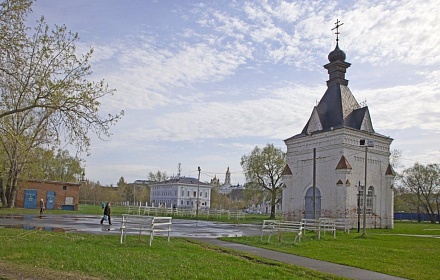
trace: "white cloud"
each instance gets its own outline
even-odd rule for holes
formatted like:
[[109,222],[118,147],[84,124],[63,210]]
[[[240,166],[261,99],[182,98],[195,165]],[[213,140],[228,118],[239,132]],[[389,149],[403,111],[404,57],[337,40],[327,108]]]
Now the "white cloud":
[[[325,93],[325,80],[317,81],[316,77],[325,76],[325,70],[321,68],[328,54],[335,46],[334,24],[337,18],[345,24],[340,27],[340,46],[347,54],[347,60],[353,64],[347,76],[352,84],[360,86],[353,93],[359,102],[367,99],[375,130],[395,138],[394,144],[408,154],[408,158],[420,159],[419,155],[435,160],[436,143],[440,120],[440,70],[440,6],[436,0],[416,1],[410,0],[336,1],[271,1],[234,1],[226,3],[217,2],[189,5],[184,2],[173,3],[170,17],[145,18],[140,23],[145,29],[142,34],[129,33],[124,37],[115,38],[107,34],[93,34],[94,28],[88,28],[90,41],[81,41],[77,51],[87,50],[91,45],[95,50],[92,60],[94,77],[103,78],[118,92],[102,101],[105,109],[124,109],[127,114],[112,130],[115,134],[111,142],[97,143],[104,148],[92,150],[96,157],[118,153],[120,158],[95,163],[87,169],[96,168],[96,178],[107,178],[122,175],[136,179],[146,175],[145,170],[172,169],[181,156],[191,148],[191,159],[185,158],[188,166],[196,166],[203,162],[202,170],[223,171],[228,164],[239,170],[240,156],[251,151],[257,145],[261,146],[271,141],[282,144],[282,140],[300,132],[308,119],[316,102]],[[117,27],[126,30],[140,30],[132,25]],[[135,151],[137,157],[131,158],[122,151]],[[416,127],[419,134],[412,138],[408,136]],[[202,152],[203,148],[212,144],[212,150]],[[80,18],[82,14],[68,15]],[[45,8],[51,12],[52,5]],[[135,164],[142,160],[146,164]],[[166,5],[159,2],[154,5]]]

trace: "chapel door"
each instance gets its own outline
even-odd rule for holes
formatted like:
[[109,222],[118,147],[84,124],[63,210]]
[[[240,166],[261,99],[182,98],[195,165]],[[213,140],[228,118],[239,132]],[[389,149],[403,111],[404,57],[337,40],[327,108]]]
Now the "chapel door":
[[[304,218],[307,219],[313,219],[313,187],[311,187],[307,190],[305,198],[305,213]],[[321,195],[320,191],[317,187],[315,190],[315,213],[316,217],[314,218],[318,219],[320,218],[321,208]]]

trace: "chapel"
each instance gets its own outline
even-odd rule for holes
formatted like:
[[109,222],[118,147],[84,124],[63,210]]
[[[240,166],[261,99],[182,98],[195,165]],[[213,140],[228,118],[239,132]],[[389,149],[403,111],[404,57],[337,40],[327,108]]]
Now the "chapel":
[[349,220],[350,224],[354,227],[364,220],[362,214],[365,213],[365,228],[393,228],[393,188],[394,172],[389,162],[390,148],[393,139],[378,133],[374,130],[368,106],[359,104],[348,87],[348,80],[344,77],[351,64],[346,61],[346,53],[339,48],[339,34],[338,29],[342,24],[337,20],[336,27],[336,48],[328,54],[329,63],[323,66],[328,72],[327,89],[318,104],[313,108],[309,119],[300,133],[284,140],[287,147],[287,164],[283,172],[283,178],[284,184],[282,200],[282,213],[285,218],[291,220],[327,218],[345,218]]

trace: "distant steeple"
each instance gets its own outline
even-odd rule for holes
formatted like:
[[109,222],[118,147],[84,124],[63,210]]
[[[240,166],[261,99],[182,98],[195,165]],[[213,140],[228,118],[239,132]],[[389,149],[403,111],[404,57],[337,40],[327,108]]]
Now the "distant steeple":
[[225,176],[225,180],[224,185],[231,185],[231,174],[229,170],[229,168],[228,166]]
[[215,177],[211,179],[211,185],[215,186],[219,186],[220,182],[220,181],[216,176],[215,174]]

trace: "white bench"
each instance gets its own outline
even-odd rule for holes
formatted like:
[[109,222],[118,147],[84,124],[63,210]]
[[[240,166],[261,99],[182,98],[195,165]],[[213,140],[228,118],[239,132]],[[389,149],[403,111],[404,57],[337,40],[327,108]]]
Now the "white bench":
[[302,233],[303,229],[303,225],[302,222],[292,221],[269,220],[263,220],[263,224],[262,226],[260,239],[262,242],[263,233],[265,232],[269,232],[269,236],[267,241],[269,242],[272,234],[274,232],[278,233],[279,241],[281,241],[281,233],[284,232],[291,232],[296,233],[295,240],[294,238],[294,243],[300,242],[301,240]]
[[349,234],[351,229],[351,227],[350,220],[345,218],[338,218],[334,220],[336,230],[342,230]]
[[333,233],[333,237],[336,238],[336,228],[335,221],[334,219],[326,218],[321,218],[319,219],[320,223],[320,229],[324,232],[324,236],[325,235],[327,231]]
[[321,226],[321,222],[320,220],[310,219],[302,219],[301,221],[303,224],[303,233],[305,236],[306,231],[314,231],[318,233],[318,241],[320,238]]
[[334,238],[336,238],[336,231],[339,230],[343,230],[348,233],[349,233],[351,228],[349,219],[339,218],[320,218],[319,220],[307,219],[301,219],[304,224],[304,231],[308,230],[310,231],[314,231],[318,232],[318,239],[320,239],[321,231],[322,231],[325,236],[326,232],[330,232],[332,233]]
[[155,234],[159,232],[166,232],[168,237],[168,243],[170,240],[170,236],[172,220],[172,217],[156,217],[150,216],[138,215],[122,214],[122,220],[120,229],[121,233],[120,240],[121,245],[125,239],[127,233],[135,233],[140,235],[144,232],[148,232],[150,236],[149,245],[151,246]]

